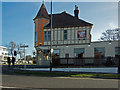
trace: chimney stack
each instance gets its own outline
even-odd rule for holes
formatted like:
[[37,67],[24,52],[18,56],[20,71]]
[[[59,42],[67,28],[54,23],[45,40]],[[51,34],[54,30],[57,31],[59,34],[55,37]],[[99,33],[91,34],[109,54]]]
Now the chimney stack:
[[78,7],[79,6],[75,5],[74,15],[77,19],[78,18],[79,10],[78,11]]

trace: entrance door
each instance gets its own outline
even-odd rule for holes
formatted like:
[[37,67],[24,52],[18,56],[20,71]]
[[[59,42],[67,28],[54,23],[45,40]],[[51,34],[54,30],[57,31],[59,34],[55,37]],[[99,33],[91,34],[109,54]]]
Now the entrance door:
[[65,58],[69,58],[69,53],[66,53],[65,56]]

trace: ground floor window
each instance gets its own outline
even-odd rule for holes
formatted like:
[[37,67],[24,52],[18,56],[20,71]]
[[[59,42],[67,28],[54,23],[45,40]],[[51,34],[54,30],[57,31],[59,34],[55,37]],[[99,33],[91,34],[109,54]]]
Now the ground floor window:
[[[48,49],[44,49],[43,51],[42,49],[44,56],[45,60],[49,60],[50,58],[50,50]],[[53,52],[52,57],[55,58],[59,58],[60,56],[60,50],[58,49],[54,49]]]
[[94,48],[94,57],[97,58],[103,58],[105,55],[105,48],[100,47],[98,48]]
[[54,53],[53,57],[55,58],[59,58],[60,56],[60,50],[58,49],[54,49],[53,53]]
[[74,51],[75,57],[82,58],[84,57],[84,52],[85,52],[84,48],[75,48]]
[[47,31],[44,31],[44,41],[47,41]]
[[49,51],[51,50],[45,49],[43,50],[44,58],[45,60],[49,60]]
[[48,41],[52,40],[51,39],[51,31],[48,31]]
[[116,57],[120,56],[120,47],[115,47],[115,57]]
[[50,41],[51,39],[51,31],[44,31],[44,41]]

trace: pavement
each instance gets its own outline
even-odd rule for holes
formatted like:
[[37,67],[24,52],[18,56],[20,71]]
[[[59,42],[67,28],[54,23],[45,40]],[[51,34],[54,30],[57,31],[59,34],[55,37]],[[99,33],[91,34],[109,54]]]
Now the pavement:
[[[4,74],[11,74],[14,70],[14,68],[24,68],[24,65],[18,65],[12,66],[12,64],[9,68],[8,65],[0,65],[0,67],[3,75]],[[38,68],[40,66],[34,65],[26,65],[26,68],[36,68],[37,67]]]
[[102,79],[86,78],[79,78],[63,77],[44,77],[34,76],[30,76],[14,75],[3,75],[2,77],[3,83],[2,81],[2,86],[12,87],[23,88],[118,88],[118,80],[110,79]]
[[3,72],[2,75],[2,83],[1,87],[4,88],[8,88],[12,90],[14,90],[18,88],[18,90],[30,89],[33,90],[38,90],[45,88],[43,89],[48,88],[46,89],[59,88],[61,89],[66,88],[76,88],[74,89],[83,88],[111,88],[113,90],[116,88],[118,88],[118,83],[119,85],[118,81],[119,83],[118,79],[106,79],[90,78],[83,78],[67,77],[46,77],[26,75],[12,75],[13,69],[12,71],[12,67],[10,68],[6,66],[3,66],[2,71]]

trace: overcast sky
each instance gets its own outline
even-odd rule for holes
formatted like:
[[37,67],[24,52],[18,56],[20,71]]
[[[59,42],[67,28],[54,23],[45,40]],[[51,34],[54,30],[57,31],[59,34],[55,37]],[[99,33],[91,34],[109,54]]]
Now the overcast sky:
[[[2,41],[3,47],[11,41],[13,41],[18,44],[19,43],[27,44],[29,45],[29,49],[26,51],[30,52],[27,54],[32,54],[32,52],[34,49],[34,24],[33,19],[36,15],[42,3],[40,2],[3,2],[2,5]],[[108,29],[110,29],[117,28],[118,24],[118,3],[116,2],[53,2],[53,13],[60,13],[64,11],[72,15],[74,15],[74,11],[75,5],[77,5],[80,11],[79,16],[80,19],[84,20],[93,24],[93,27],[91,31],[92,37],[92,41],[98,41],[101,35],[101,33]],[[45,2],[45,5],[49,14],[50,14],[50,4],[49,2]]]

